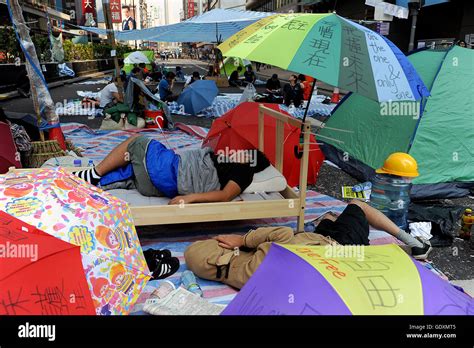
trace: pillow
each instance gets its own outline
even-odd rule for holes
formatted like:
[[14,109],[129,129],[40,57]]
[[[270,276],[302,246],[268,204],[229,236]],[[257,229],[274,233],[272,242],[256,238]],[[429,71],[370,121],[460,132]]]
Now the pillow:
[[271,165],[267,167],[267,168],[260,172],[255,174],[252,182],[243,193],[266,192],[279,192],[284,190],[287,186],[287,182],[284,176],[274,167]]

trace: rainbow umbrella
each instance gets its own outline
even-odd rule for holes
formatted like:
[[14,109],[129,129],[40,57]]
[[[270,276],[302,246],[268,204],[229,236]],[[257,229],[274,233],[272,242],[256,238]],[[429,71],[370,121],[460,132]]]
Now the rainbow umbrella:
[[474,315],[474,300],[411,258],[396,245],[363,246],[321,246],[281,245],[273,244],[261,265],[235,298],[221,314],[226,315],[389,315]]
[[58,168],[59,169],[39,169],[17,173],[9,173],[0,177],[0,209],[13,216],[57,238],[80,247],[83,266],[97,314],[128,314],[149,279],[150,275],[127,204],[119,199]]
[[224,56],[241,58],[273,65],[285,69],[314,77],[334,86],[363,95],[378,102],[393,101],[415,101],[429,96],[428,90],[407,58],[394,44],[384,37],[365,27],[334,14],[278,14],[261,19],[230,37],[218,47]]

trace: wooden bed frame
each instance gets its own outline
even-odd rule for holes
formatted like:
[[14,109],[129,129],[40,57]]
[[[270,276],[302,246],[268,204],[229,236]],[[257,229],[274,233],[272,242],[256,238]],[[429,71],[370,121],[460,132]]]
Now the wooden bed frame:
[[[240,201],[209,203],[195,203],[182,206],[178,205],[129,206],[136,226],[219,221],[244,220],[253,219],[287,217],[297,217],[297,232],[304,232],[304,220],[309,154],[309,147],[311,127],[310,122],[306,121],[303,127],[304,136],[303,153],[300,166],[299,193],[295,192],[291,187],[287,186],[285,190],[280,192],[284,199],[249,201]],[[303,122],[264,106],[260,105],[258,117],[258,134],[259,150],[264,152],[264,116],[270,116],[276,119],[276,151],[275,168],[282,173],[283,165],[284,126],[288,124],[300,128]],[[65,168],[69,170],[77,170],[80,168]]]

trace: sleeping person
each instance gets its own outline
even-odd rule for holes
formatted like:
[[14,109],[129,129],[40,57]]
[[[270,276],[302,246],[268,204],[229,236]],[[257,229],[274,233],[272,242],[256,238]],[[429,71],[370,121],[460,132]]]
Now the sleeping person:
[[229,156],[219,152],[215,154],[211,148],[195,149],[184,151],[178,154],[167,148],[160,142],[143,136],[135,136],[128,139],[116,147],[101,163],[94,167],[73,173],[88,182],[105,190],[120,188],[136,188],[143,196],[165,196],[171,198],[168,204],[181,204],[231,201],[241,193],[252,183],[254,174],[262,171],[271,164],[262,152],[255,150],[245,150],[234,152]]

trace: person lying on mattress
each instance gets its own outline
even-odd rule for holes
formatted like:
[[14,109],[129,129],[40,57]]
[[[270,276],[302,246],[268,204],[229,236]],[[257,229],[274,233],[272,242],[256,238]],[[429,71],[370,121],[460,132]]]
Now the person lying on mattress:
[[428,241],[419,240],[403,231],[381,212],[363,202],[353,199],[337,219],[328,214],[323,216],[314,233],[294,233],[290,227],[265,227],[250,231],[244,235],[221,235],[209,240],[199,241],[192,244],[187,248],[184,254],[187,267],[199,277],[210,280],[222,282],[238,289],[242,288],[261,263],[268,252],[272,242],[282,244],[315,245],[339,244],[344,245],[369,245],[369,225],[376,229],[387,232],[405,243],[411,250],[411,255],[417,259],[425,259],[431,250],[431,246]]
[[249,150],[235,153],[231,152],[234,156],[227,156],[223,153],[214,154],[211,148],[196,149],[184,151],[178,154],[167,148],[160,142],[141,136],[135,136],[128,139],[116,147],[101,163],[94,167],[83,171],[73,173],[88,182],[105,190],[121,188],[136,188],[143,196],[165,196],[171,198],[168,204],[185,204],[203,202],[226,202],[231,201],[247,188],[252,183],[254,174],[260,172],[271,164],[262,152],[255,150]]

